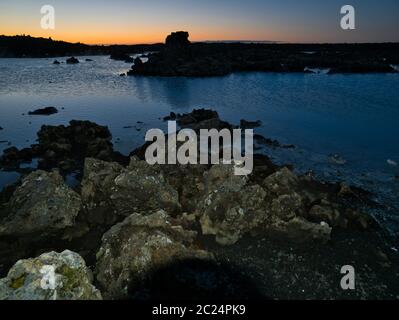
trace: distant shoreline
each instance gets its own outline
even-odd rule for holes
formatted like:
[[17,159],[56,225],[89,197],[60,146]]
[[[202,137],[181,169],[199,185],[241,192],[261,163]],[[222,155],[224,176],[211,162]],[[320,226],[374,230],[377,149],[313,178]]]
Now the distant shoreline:
[[[114,52],[131,54],[162,50],[164,47],[164,43],[144,44],[134,44],[130,45],[124,44],[104,44],[100,45],[96,44],[73,43],[60,40],[53,40],[50,38],[32,37],[28,35],[20,35],[10,36],[0,35],[0,58],[48,58],[74,56],[74,55],[83,56],[110,55]],[[192,45],[205,45],[212,46],[225,45],[272,46],[303,47],[304,50],[319,47],[351,46],[362,47],[368,46],[377,47],[393,46],[399,49],[399,42],[361,43],[295,43],[278,41],[236,40],[207,40],[205,41],[193,41]]]

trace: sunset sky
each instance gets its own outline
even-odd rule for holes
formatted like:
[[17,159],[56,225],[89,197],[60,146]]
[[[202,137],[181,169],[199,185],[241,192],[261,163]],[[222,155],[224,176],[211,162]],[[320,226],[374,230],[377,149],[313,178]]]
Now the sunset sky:
[[[161,0],[95,0],[91,1],[75,0],[0,0],[0,33],[5,35],[28,34],[33,36],[52,37],[53,39],[94,44],[122,44],[151,43],[163,41],[170,31],[183,30],[189,31],[191,41],[214,40],[266,40],[290,42],[372,42],[399,41],[399,0],[301,0]],[[356,31],[343,31],[340,27],[340,7],[346,4],[352,4],[356,10]],[[46,4],[52,5],[55,9],[56,17],[56,30],[42,30],[40,26],[41,15],[40,8]]]

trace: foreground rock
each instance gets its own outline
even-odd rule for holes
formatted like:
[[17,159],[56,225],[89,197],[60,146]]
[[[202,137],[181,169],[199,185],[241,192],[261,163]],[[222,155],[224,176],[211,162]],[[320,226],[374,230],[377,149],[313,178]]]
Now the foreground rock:
[[36,258],[18,261],[10,270],[6,278],[0,279],[0,300],[98,300],[102,299],[101,293],[92,285],[92,276],[90,271],[86,266],[85,262],[77,253],[67,250],[61,253],[51,252],[43,254]]
[[211,255],[205,251],[194,248],[192,243],[196,235],[194,231],[187,231],[171,219],[166,212],[162,210],[146,216],[138,214],[133,214],[120,223],[111,228],[103,237],[101,248],[97,254],[97,280],[102,288],[104,297],[110,299],[126,298],[134,295],[136,289],[142,286],[144,280],[158,269],[180,260],[189,259],[210,259]]
[[46,108],[37,109],[28,113],[30,115],[50,115],[58,113],[58,112],[57,108],[53,107],[44,107]]
[[[286,237],[292,237],[299,241],[316,240],[324,242],[330,239],[331,228],[326,220],[319,223],[314,223],[305,219],[305,209],[303,197],[293,191],[291,182],[297,179],[292,173],[285,169],[267,178],[263,186],[248,183],[248,177],[234,176],[234,166],[219,165],[211,168],[206,176],[206,194],[199,202],[197,208],[197,215],[201,217],[200,221],[203,233],[215,235],[218,243],[225,245],[230,245],[235,243],[247,233],[255,232],[257,229],[283,232]],[[274,189],[279,189],[280,179],[288,181],[287,189],[274,192]]]
[[143,161],[132,158],[129,166],[125,168],[115,163],[104,162],[99,160],[87,158],[85,163],[84,176],[82,182],[82,196],[87,219],[92,223],[111,225],[122,218],[126,217],[135,212],[145,214],[153,210],[164,209],[172,213],[180,212],[181,207],[178,193],[167,181],[162,172],[155,169]]
[[31,234],[32,238],[31,241],[35,241],[58,233],[63,230],[74,225],[74,222],[81,208],[81,203],[80,196],[65,185],[63,178],[56,172],[35,171],[22,180],[21,185],[16,189],[9,202],[5,205],[7,214],[0,222],[0,237],[25,237]]

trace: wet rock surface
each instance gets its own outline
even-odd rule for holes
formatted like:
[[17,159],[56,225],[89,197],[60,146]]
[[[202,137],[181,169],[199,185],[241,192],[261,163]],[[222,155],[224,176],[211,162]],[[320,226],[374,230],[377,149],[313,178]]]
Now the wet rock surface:
[[330,73],[358,73],[379,72],[388,73],[397,71],[393,67],[399,60],[399,44],[274,44],[214,43],[189,43],[187,32],[177,32],[167,36],[165,47],[160,52],[150,55],[148,63],[134,65],[128,75],[180,76],[193,76],[197,77],[210,76],[222,76],[233,72],[246,71],[289,72],[307,72],[311,69],[328,69]]
[[40,255],[39,257],[25,260],[19,260],[9,271],[7,277],[0,279],[0,300],[102,300],[101,294],[92,284],[92,275],[85,262],[78,254],[68,250],[66,250],[60,253],[51,252]]

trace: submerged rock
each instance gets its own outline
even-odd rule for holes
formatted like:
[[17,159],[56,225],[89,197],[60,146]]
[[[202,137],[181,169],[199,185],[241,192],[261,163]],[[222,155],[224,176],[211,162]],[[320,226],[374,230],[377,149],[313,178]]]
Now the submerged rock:
[[50,115],[58,113],[58,109],[54,107],[44,107],[46,108],[37,109],[28,113],[30,115]]
[[103,290],[104,298],[111,299],[126,298],[133,295],[147,277],[160,268],[184,259],[208,259],[212,257],[208,252],[194,248],[192,244],[196,233],[192,231],[185,230],[172,219],[162,210],[145,216],[136,213],[129,216],[122,222],[112,227],[103,237],[101,247],[97,254],[96,275],[97,280]]
[[101,294],[92,284],[92,276],[83,259],[78,254],[68,250],[66,250],[61,253],[51,252],[43,254],[36,258],[24,260],[19,260],[10,270],[6,278],[0,279],[0,300],[102,300]]
[[240,121],[240,128],[245,129],[251,129],[259,127],[263,124],[262,123],[260,120],[254,121],[249,121],[242,119]]
[[81,208],[81,203],[80,196],[68,187],[58,172],[47,172],[38,170],[32,173],[23,179],[21,184],[15,191],[10,200],[6,205],[7,211],[7,215],[0,221],[0,236],[18,237],[32,234],[36,234],[34,240],[42,239],[47,236],[51,235],[74,225],[75,219]]

